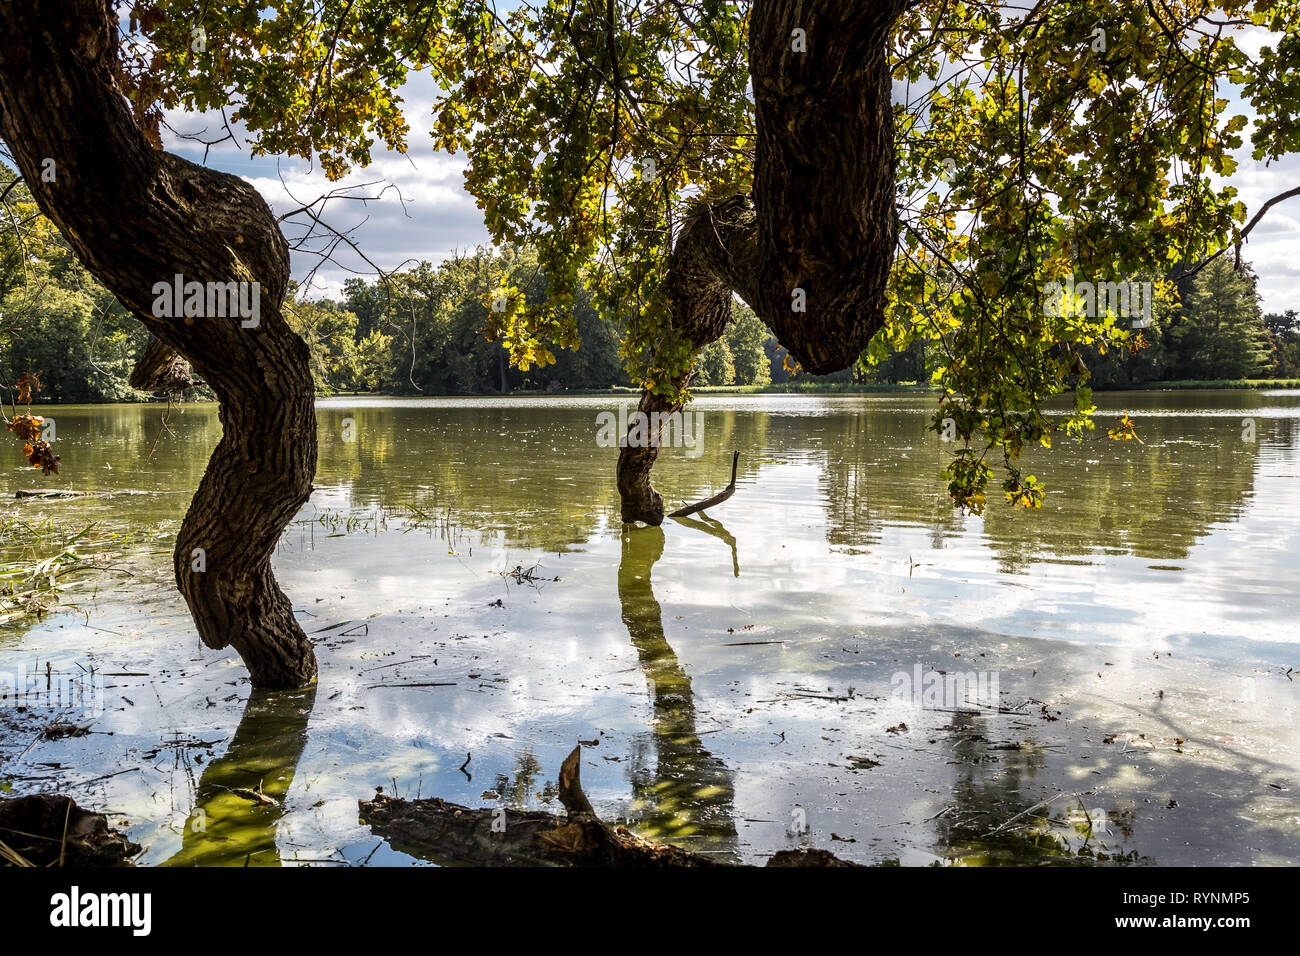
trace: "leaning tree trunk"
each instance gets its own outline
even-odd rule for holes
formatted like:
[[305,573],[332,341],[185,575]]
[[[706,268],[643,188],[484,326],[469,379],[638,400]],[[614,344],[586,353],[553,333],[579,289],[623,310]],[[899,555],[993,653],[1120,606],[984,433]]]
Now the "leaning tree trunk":
[[[668,275],[668,298],[671,333],[683,337],[694,355],[722,335],[732,317],[731,294],[736,288],[747,300],[758,295],[753,280],[758,263],[753,209],[746,197],[736,197],[697,208],[684,224],[673,249]],[[665,518],[662,497],[651,485],[651,471],[659,453],[664,420],[682,408],[682,403],[650,390],[643,390],[638,409],[648,423],[639,428],[635,420],[621,441],[617,473],[623,522],[641,521],[657,527]],[[675,393],[688,385],[694,371],[693,365],[670,383]],[[648,435],[648,442],[634,441],[634,435]]]
[[[42,212],[53,221],[89,270],[165,345],[185,358],[218,396],[223,433],[179,531],[174,561],[176,580],[207,647],[234,646],[247,664],[255,687],[288,687],[308,684],[316,674],[315,656],[272,572],[269,558],[283,530],[310,494],[316,459],[314,392],[305,344],[288,328],[281,311],[290,266],[287,246],[267,206],[255,190],[237,177],[210,170],[154,148],[136,121],[115,76],[118,28],[112,0],[0,0],[0,131]],[[178,275],[190,283],[260,283],[259,319],[156,316],[154,286]]]
[[[885,0],[870,3],[841,0],[754,0],[749,25],[749,57],[755,102],[756,134],[753,193],[698,208],[679,234],[669,266],[670,330],[690,342],[695,355],[726,331],[732,291],[744,298],[806,372],[821,374],[851,366],[884,322],[885,291],[896,244],[895,149],[890,74],[886,54],[890,30],[907,0]],[[659,524],[663,517],[662,499],[650,484],[650,472],[658,453],[657,434],[647,447],[621,449],[617,474],[624,520]],[[643,393],[642,411],[675,411],[661,396]],[[674,384],[689,383],[689,369]]]

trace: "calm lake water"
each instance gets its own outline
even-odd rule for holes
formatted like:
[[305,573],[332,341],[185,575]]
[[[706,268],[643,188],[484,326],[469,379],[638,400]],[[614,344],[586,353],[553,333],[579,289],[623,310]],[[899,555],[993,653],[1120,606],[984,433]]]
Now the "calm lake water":
[[[1049,491],[1041,512],[1014,511],[994,500],[983,518],[954,514],[939,475],[951,449],[925,428],[933,399],[922,395],[700,398],[701,446],[662,453],[655,483],[671,507],[707,496],[726,484],[733,448],[741,452],[737,493],[713,511],[654,529],[622,527],[612,477],[617,450],[597,444],[597,414],[618,408],[615,398],[320,401],[321,450],[315,493],[283,540],[274,564],[321,658],[318,687],[298,694],[252,695],[236,655],[204,649],[170,580],[170,542],[220,431],[214,405],[49,407],[64,473],[44,479],[9,445],[8,489],[52,487],[146,494],[7,503],[5,512],[47,530],[39,547],[10,547],[5,560],[55,553],[68,530],[98,523],[79,549],[112,548],[114,570],[73,574],[61,608],[40,621],[0,625],[0,673],[27,689],[94,671],[69,718],[92,724],[90,735],[38,740],[41,725],[68,708],[35,696],[0,720],[0,785],[18,793],[57,788],[102,811],[146,847],[143,864],[424,864],[359,823],[357,801],[376,790],[490,806],[552,809],[560,761],[582,739],[584,786],[601,816],[723,859],[758,863],[780,848],[811,845],[866,863],[1295,863],[1300,860],[1300,727],[1293,667],[1300,668],[1300,392],[1177,392],[1103,394],[1097,433],[1030,459]],[[1142,443],[1108,441],[1104,428],[1123,410],[1134,415]],[[979,696],[928,692],[963,680]],[[123,528],[151,533],[104,541]],[[247,799],[260,786],[273,805]]]

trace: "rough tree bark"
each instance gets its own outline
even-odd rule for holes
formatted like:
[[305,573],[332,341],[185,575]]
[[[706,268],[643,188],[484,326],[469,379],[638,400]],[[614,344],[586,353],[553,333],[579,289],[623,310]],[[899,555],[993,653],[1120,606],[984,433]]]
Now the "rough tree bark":
[[[218,395],[223,433],[179,531],[174,561],[176,580],[207,647],[234,646],[247,664],[255,687],[305,686],[317,673],[313,651],[272,574],[269,558],[283,530],[309,496],[316,460],[314,393],[306,346],[289,328],[280,312],[290,270],[287,245],[263,199],[246,182],[155,149],[137,124],[114,75],[118,37],[114,5],[106,0],[0,0],[0,131],[42,212],[55,223],[87,268],[166,346],[185,358]],[[155,317],[153,286],[179,274],[187,281],[260,283],[260,322],[246,329],[239,317]]]
[[189,364],[184,357],[152,335],[137,359],[128,381],[132,388],[141,391],[182,392],[195,384]]
[[[678,236],[669,270],[669,311],[673,328],[687,338],[696,354],[723,334],[730,319],[732,291],[746,301],[805,370],[818,375],[850,366],[884,323],[884,300],[897,234],[892,86],[886,55],[889,33],[906,0],[854,4],[840,0],[755,0],[750,16],[749,59],[755,99],[756,133],[754,179],[751,196],[731,198],[697,210]],[[659,525],[663,519],[662,499],[651,485],[650,473],[658,453],[658,435],[652,434],[648,447],[622,447],[617,468],[623,520]],[[646,390],[641,397],[640,411],[670,413],[681,408]],[[794,31],[802,29],[807,49],[795,51]],[[795,289],[801,290],[805,311],[795,311]],[[674,385],[689,384],[689,370]]]
[[[672,327],[684,336],[695,354],[722,335],[732,317],[731,299],[733,288],[749,301],[757,296],[758,257],[756,219],[749,197],[734,197],[697,208],[685,222],[675,244],[668,276],[668,298]],[[651,485],[651,471],[659,453],[663,422],[672,414],[681,410],[682,404],[650,390],[644,390],[637,409],[651,425],[645,445],[631,441],[635,420],[621,441],[617,478],[623,522],[643,521],[656,526],[662,523],[664,512],[662,497]],[[677,391],[687,386],[694,371],[693,366],[671,383]]]

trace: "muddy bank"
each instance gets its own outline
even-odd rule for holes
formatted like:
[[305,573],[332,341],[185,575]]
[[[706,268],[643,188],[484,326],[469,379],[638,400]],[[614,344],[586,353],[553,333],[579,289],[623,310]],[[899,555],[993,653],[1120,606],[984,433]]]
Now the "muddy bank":
[[0,797],[0,866],[31,867],[65,866],[69,867],[123,865],[139,854],[142,848],[108,826],[105,816],[79,807],[72,798],[53,794],[38,794],[8,799]]

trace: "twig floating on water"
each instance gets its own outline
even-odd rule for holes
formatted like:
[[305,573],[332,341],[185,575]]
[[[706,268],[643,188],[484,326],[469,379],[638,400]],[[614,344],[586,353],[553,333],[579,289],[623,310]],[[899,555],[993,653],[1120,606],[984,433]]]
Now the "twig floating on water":
[[1023,817],[1044,806],[1053,802],[1065,793],[1062,791],[1036,804],[1012,817],[999,826],[982,835],[987,837],[999,832],[1015,821]]

